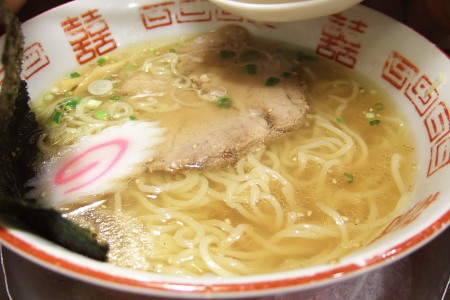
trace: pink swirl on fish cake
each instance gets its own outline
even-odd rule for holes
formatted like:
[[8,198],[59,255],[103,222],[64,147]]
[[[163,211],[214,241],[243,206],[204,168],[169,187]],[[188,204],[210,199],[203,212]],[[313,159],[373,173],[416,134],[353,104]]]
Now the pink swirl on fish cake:
[[[68,194],[74,191],[82,188],[98,180],[111,170],[124,155],[130,143],[124,139],[116,139],[111,141],[100,144],[87,149],[82,153],[73,158],[58,171],[55,177],[55,185],[59,186],[73,183],[74,181],[81,180],[80,184],[64,192],[64,194]],[[100,151],[103,154],[110,151],[104,149],[104,148],[118,147],[117,153],[108,165],[107,163],[102,169],[102,157],[106,160],[110,160],[108,156],[97,157]],[[81,168],[72,175],[72,168],[78,168],[79,164],[87,166]],[[94,160],[90,162],[89,156],[93,156]],[[100,171],[96,171],[96,166],[100,166]]]

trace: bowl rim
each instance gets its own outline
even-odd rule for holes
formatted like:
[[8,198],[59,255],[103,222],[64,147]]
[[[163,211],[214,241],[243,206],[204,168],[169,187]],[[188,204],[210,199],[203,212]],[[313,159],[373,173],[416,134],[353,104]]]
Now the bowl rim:
[[[226,9],[235,14],[256,21],[265,22],[263,21],[284,22],[304,20],[320,17],[326,14],[332,14],[344,10],[363,1],[361,0],[300,0],[289,2],[273,2],[269,3],[247,2],[243,0],[211,0],[211,2]],[[303,7],[308,7],[308,13],[301,11]],[[277,13],[283,15],[283,18],[277,17]]]
[[[450,209],[434,222],[410,238],[389,248],[389,250],[366,259],[363,266],[356,263],[350,263],[333,267],[328,270],[307,275],[295,275],[296,270],[266,274],[225,278],[215,278],[207,279],[205,283],[192,283],[193,279],[168,275],[160,275],[136,270],[136,278],[109,273],[108,270],[119,270],[123,268],[95,261],[65,249],[61,248],[62,255],[58,256],[32,244],[28,241],[24,240],[23,235],[33,235],[23,232],[19,229],[7,228],[8,224],[0,223],[0,240],[4,246],[27,259],[56,272],[88,283],[92,283],[107,288],[140,294],[148,294],[166,296],[175,296],[185,298],[191,298],[206,294],[219,298],[234,296],[249,297],[274,294],[281,291],[286,292],[315,288],[329,284],[329,280],[333,279],[333,283],[352,278],[363,272],[387,265],[411,253],[436,237],[447,228],[450,228]],[[73,257],[92,263],[84,265],[78,262],[69,261]],[[42,239],[52,247],[60,247]],[[101,265],[106,266],[104,271],[102,267],[96,268]],[[270,279],[271,274],[276,278]],[[66,251],[68,256],[63,256]]]
[[351,3],[360,2],[363,0],[304,0],[290,1],[271,2],[267,3],[251,2],[247,2],[244,0],[214,0],[214,2],[228,3],[234,7],[247,6],[253,9],[270,10],[275,9],[278,7],[285,8],[289,8],[307,6],[312,4],[313,2],[323,4],[330,4],[337,1],[342,2]]

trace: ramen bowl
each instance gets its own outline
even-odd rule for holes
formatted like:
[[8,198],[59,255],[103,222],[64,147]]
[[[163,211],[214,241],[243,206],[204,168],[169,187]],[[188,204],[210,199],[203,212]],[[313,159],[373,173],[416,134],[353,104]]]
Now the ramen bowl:
[[234,14],[254,21],[275,22],[287,22],[311,19],[337,13],[357,4],[362,1],[355,0],[345,1],[325,0],[313,1],[309,0],[305,1],[242,1],[241,0],[235,1],[213,0],[212,2],[224,9]]
[[450,190],[448,184],[450,173],[450,90],[444,78],[450,78],[450,60],[440,49],[409,28],[364,6],[357,6],[336,15],[307,21],[288,23],[255,23],[233,15],[206,1],[114,0],[78,0],[53,9],[26,22],[23,26],[25,37],[25,51],[22,77],[27,81],[31,100],[40,97],[57,79],[118,49],[144,41],[200,33],[231,24],[237,24],[245,28],[253,35],[296,45],[313,53],[318,57],[340,66],[349,72],[365,76],[390,95],[406,117],[415,135],[419,159],[417,180],[405,207],[386,227],[378,237],[368,245],[331,263],[321,264],[306,268],[266,274],[218,278],[213,276],[191,277],[173,276],[127,269],[96,261],[69,251],[33,234],[2,223],[0,234],[1,244],[33,262],[58,273],[108,289],[131,295],[178,298],[244,298],[277,295],[305,291],[350,279],[391,263],[413,252],[435,237],[450,224]]

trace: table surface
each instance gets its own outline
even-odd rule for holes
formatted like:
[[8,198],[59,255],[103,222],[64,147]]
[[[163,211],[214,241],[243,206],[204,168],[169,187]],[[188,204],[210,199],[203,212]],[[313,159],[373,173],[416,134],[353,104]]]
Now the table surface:
[[[324,287],[319,290],[292,294],[261,297],[257,300],[330,300],[334,299],[383,300],[450,300],[449,284],[450,278],[450,227],[429,243],[408,256],[395,262],[366,274],[342,283]],[[76,281],[33,264],[3,247],[1,252],[0,287],[0,300],[12,299],[17,300],[50,300],[54,299],[63,300],[81,299],[85,300],[148,299],[144,297],[131,297],[96,287],[87,283]],[[428,32],[423,20],[422,25],[414,15],[413,6],[423,0],[364,0],[363,4],[378,10],[409,25],[426,36],[450,54],[450,33],[433,29],[433,33]],[[24,7],[18,14],[19,18],[23,21],[37,14],[67,1],[63,0],[47,0],[45,1],[28,1]],[[55,285],[61,288],[54,289]]]

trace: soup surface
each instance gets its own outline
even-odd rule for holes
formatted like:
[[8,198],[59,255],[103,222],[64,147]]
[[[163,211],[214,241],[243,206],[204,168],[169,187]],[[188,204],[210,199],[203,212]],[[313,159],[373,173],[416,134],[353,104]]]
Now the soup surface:
[[[50,180],[36,179],[34,196],[41,198],[42,203],[56,207],[76,222],[93,230],[99,239],[110,243],[109,262],[123,267],[160,273],[188,276],[212,275],[224,277],[255,274],[301,268],[324,263],[335,263],[343,256],[368,244],[399,214],[406,205],[416,177],[416,156],[412,134],[404,118],[387,95],[357,74],[351,73],[294,47],[246,36],[238,42],[208,43],[211,33],[202,35],[138,45],[101,59],[87,67],[73,72],[56,83],[33,107],[41,124],[46,130],[39,143],[43,154],[39,175]],[[48,200],[56,178],[52,166],[71,149],[79,147],[88,136],[96,138],[112,127],[120,137],[124,124],[151,122],[163,130],[153,136],[138,129],[131,131],[143,140],[156,137],[150,156],[132,166],[133,172],[110,181],[103,193],[100,186],[86,195],[67,197],[68,201]],[[222,156],[199,154],[193,164],[177,161],[177,155],[210,149],[192,141],[190,151],[177,152],[169,164],[155,164],[160,158],[164,159],[178,146],[167,141],[190,141],[208,133],[205,143],[228,136],[236,138],[235,132],[262,116],[266,124],[242,136],[255,142],[245,144],[240,134],[235,151]],[[278,123],[275,103],[287,95],[290,102],[281,102],[283,107],[290,104]],[[271,87],[281,93],[265,102],[263,95],[272,95]],[[231,118],[237,126],[215,127]],[[212,35],[217,42],[228,30],[220,30]],[[265,93],[248,93],[250,84]],[[248,111],[247,119],[240,121],[241,111]],[[245,106],[252,101],[259,103],[249,109]],[[262,138],[253,137],[262,127]],[[191,47],[200,41],[205,48]],[[98,90],[92,89],[92,82],[99,84]],[[191,69],[182,64],[195,62]]]

